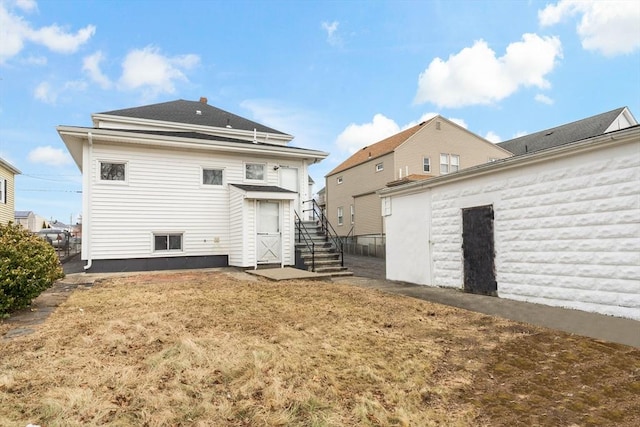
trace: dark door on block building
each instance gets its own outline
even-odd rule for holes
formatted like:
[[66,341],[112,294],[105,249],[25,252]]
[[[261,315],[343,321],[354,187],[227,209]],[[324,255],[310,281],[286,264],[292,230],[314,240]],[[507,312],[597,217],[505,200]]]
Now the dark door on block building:
[[497,284],[495,274],[494,227],[494,214],[492,205],[462,209],[463,235],[464,279],[464,291],[472,293],[497,296]]

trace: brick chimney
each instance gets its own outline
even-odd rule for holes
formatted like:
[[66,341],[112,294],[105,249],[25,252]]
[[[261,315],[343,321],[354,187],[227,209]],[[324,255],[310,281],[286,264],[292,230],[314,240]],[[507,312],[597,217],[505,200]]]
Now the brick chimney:
[[200,102],[206,104],[207,104],[208,101],[206,97],[200,97]]

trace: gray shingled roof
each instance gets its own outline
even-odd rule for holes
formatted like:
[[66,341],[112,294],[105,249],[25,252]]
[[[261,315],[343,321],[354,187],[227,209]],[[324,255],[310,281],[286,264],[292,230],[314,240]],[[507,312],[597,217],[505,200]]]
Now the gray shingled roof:
[[[161,131],[138,129],[130,129],[110,128],[105,130],[127,133],[146,135],[151,135],[175,137],[196,139],[213,141],[217,141],[233,143],[245,145],[257,145],[262,146],[282,148],[282,144],[271,144],[258,141],[257,143],[251,141],[240,139],[189,131]],[[286,150],[293,151],[298,150],[303,151],[308,150],[300,147],[286,146]],[[78,127],[84,129],[98,129],[100,128]]]
[[497,144],[498,146],[511,152],[515,155],[520,155],[558,146],[603,134],[605,131],[622,112],[626,107],[622,107],[617,109],[580,120],[506,141]]
[[296,193],[293,191],[276,186],[255,185],[241,184],[237,184],[229,184],[245,191],[258,192],[269,192],[290,193]]
[[249,131],[253,131],[255,129],[259,132],[287,135],[285,133],[252,121],[215,107],[211,106],[204,102],[197,101],[178,100],[162,103],[105,112],[99,114],[145,119],[222,128],[229,126],[234,129]]
[[28,217],[31,212],[32,214],[32,211],[14,211],[14,218],[24,218]]

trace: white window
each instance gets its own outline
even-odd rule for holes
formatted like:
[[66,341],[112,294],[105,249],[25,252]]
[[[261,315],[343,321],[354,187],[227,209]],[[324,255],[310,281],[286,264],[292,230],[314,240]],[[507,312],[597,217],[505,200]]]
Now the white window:
[[337,183],[338,185],[343,183],[343,178],[341,177],[337,177]]
[[350,223],[353,224],[354,224],[355,220],[355,210],[353,205],[350,205]]
[[440,154],[440,172],[441,174],[445,174],[449,172],[449,155],[447,154]]
[[450,155],[450,170],[451,172],[455,172],[459,170],[460,162],[460,156],[458,155],[452,155],[454,154]]
[[127,162],[121,162],[99,161],[100,169],[100,181],[107,181],[126,182],[127,174],[126,176]]
[[223,169],[219,169],[203,168],[202,171],[202,185],[214,185],[219,186],[223,184]]
[[250,181],[259,181],[264,182],[266,179],[266,165],[259,163],[245,163],[245,180]]
[[384,168],[383,163],[380,163],[376,164],[375,168],[376,172],[384,171],[383,170]]
[[182,251],[182,245],[183,235],[180,233],[154,233],[154,252],[175,251]]
[[7,180],[2,178],[0,178],[0,203],[5,204],[7,203]]
[[423,172],[427,173],[431,172],[430,163],[430,158],[428,157],[423,157]]
[[387,216],[391,215],[391,198],[389,197],[386,197],[382,198],[382,208],[383,216]]
[[337,210],[338,225],[343,225],[343,207],[338,207]]
[[453,154],[440,154],[440,173],[445,174],[458,171],[460,166],[460,156]]

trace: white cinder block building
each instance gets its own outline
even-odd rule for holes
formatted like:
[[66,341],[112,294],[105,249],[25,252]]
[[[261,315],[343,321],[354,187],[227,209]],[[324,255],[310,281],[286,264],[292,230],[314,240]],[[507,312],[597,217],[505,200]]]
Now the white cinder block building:
[[387,234],[387,279],[433,286],[460,288],[466,291],[640,320],[640,126],[632,124],[629,128],[467,169],[454,174],[416,182],[380,191]]

